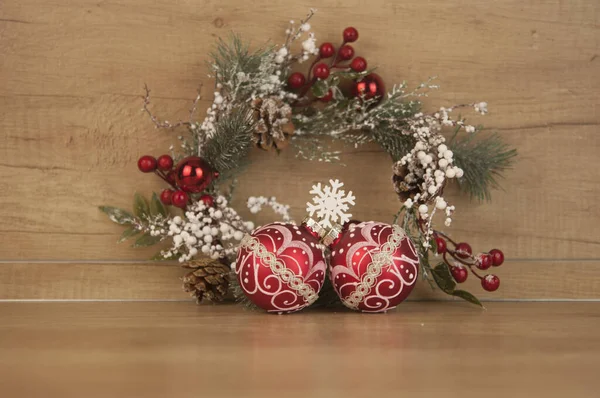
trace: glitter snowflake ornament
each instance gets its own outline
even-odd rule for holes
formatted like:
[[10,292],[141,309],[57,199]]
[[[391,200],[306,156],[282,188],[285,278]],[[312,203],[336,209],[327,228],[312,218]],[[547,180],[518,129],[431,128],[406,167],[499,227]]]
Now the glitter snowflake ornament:
[[345,190],[339,189],[345,185],[337,179],[329,181],[330,185],[324,186],[320,183],[313,185],[312,189],[310,193],[315,195],[313,198],[313,203],[308,202],[306,209],[310,217],[316,216],[319,220],[319,224],[324,228],[332,228],[336,224],[342,225],[350,220],[352,214],[348,213],[349,205],[354,205],[355,198],[350,190],[347,195]]

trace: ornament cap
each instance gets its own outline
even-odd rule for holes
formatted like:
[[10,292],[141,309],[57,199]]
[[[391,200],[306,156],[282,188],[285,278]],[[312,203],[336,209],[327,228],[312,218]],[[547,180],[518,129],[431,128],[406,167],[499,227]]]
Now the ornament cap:
[[327,246],[331,246],[337,243],[341,237],[342,232],[343,228],[341,225],[334,223],[332,226],[322,238],[322,243]]
[[318,222],[311,218],[312,217],[307,216],[302,222],[302,224],[308,231],[312,235],[317,239],[321,240],[325,235],[327,232]]

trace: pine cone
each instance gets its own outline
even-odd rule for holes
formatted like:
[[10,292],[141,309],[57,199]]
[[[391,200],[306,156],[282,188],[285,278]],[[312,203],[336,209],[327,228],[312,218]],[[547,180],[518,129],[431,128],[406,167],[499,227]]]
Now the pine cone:
[[410,199],[414,199],[415,195],[419,192],[419,186],[423,181],[422,177],[420,178],[414,174],[409,172],[407,167],[399,162],[396,162],[393,166],[393,173],[392,180],[394,188],[400,199],[403,202],[410,198]]
[[293,135],[295,129],[291,120],[292,116],[292,108],[277,96],[272,96],[265,99],[257,98],[251,103],[254,110],[253,116],[256,124],[253,140],[256,146],[265,150],[270,150],[271,148],[282,149],[288,145],[289,136]]
[[230,275],[231,269],[217,260],[213,260],[209,258],[201,258],[201,259],[190,261],[182,265],[182,267],[194,270],[182,277],[183,285],[183,289],[187,292],[191,293],[191,296],[196,298],[199,304],[203,299],[213,302],[219,302],[224,300],[229,288]]

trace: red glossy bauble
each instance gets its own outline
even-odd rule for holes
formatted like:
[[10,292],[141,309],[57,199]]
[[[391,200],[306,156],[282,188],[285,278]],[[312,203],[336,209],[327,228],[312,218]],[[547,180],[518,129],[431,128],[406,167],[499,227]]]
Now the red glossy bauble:
[[155,171],[157,167],[157,160],[152,156],[146,155],[141,157],[140,157],[138,161],[138,166],[139,170],[145,173],[147,173]]
[[335,48],[332,43],[330,43],[326,42],[321,45],[319,50],[319,54],[321,58],[329,58],[333,56],[335,52]]
[[481,283],[484,290],[491,292],[496,291],[499,287],[500,283],[500,279],[495,275],[491,274],[487,275],[481,279]]
[[351,69],[356,72],[362,72],[366,70],[367,68],[367,64],[366,60],[362,57],[357,57],[352,60],[352,61],[350,65]]
[[158,168],[163,171],[168,171],[172,169],[173,165],[173,160],[171,156],[167,155],[163,155],[158,158],[157,162],[158,164]]
[[315,66],[313,70],[315,78],[316,77],[322,79],[326,79],[328,78],[330,74],[330,70],[328,66],[324,63],[320,63]]
[[189,197],[186,193],[186,192],[180,190],[174,192],[171,197],[171,201],[173,205],[179,208],[185,208],[189,199]]
[[352,46],[348,45],[343,45],[339,50],[338,55],[340,59],[345,60],[349,60],[353,58],[354,54],[354,50]]
[[495,266],[499,266],[503,264],[504,260],[504,255],[502,251],[498,249],[493,249],[488,253],[491,255],[492,259],[492,265]]
[[244,238],[240,247],[236,263],[236,273],[240,286],[248,298],[259,307],[273,313],[288,313],[298,311],[312,304],[316,299],[325,279],[326,266],[324,256],[317,239],[302,226],[279,223],[272,223],[259,228]]
[[201,201],[207,206],[209,207],[213,207],[214,205],[214,197],[210,195],[203,195],[198,199]]
[[371,73],[355,83],[354,85],[353,94],[355,97],[359,97],[367,99],[378,98],[377,103],[381,102],[385,95],[385,87],[383,81],[380,76],[374,73]]
[[343,34],[343,38],[344,42],[354,42],[358,39],[359,35],[357,30],[353,27],[348,27],[344,29]]
[[384,312],[395,307],[407,297],[414,287],[418,278],[419,268],[419,259],[416,248],[402,228],[378,222],[365,222],[352,225],[342,234],[341,239],[331,247],[330,278],[337,293],[342,301],[347,307],[365,312]]
[[171,205],[172,203],[172,199],[173,191],[169,189],[166,189],[161,192],[160,197],[161,202],[166,205]]
[[465,259],[470,257],[472,254],[472,250],[471,246],[467,243],[466,242],[462,242],[457,244],[455,249],[456,251],[456,255],[461,258]]
[[218,175],[204,159],[192,156],[185,158],[178,163],[176,167],[176,185],[182,190],[189,193],[199,193],[205,190]]
[[466,281],[468,277],[468,273],[467,268],[461,265],[456,265],[458,266],[451,266],[450,270],[452,275],[454,279],[457,283],[462,283]]
[[306,80],[305,75],[299,72],[295,72],[290,75],[288,79],[288,84],[292,89],[296,89],[300,88],[305,85]]

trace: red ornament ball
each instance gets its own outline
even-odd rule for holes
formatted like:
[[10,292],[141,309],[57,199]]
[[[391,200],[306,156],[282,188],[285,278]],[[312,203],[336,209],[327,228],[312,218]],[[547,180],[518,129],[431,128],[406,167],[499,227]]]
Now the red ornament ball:
[[340,59],[345,60],[349,60],[353,58],[354,54],[354,50],[352,46],[348,45],[343,45],[339,50],[338,55]]
[[491,255],[492,259],[492,265],[495,266],[499,266],[503,264],[504,260],[504,255],[502,251],[498,249],[493,249],[488,253]]
[[323,43],[320,47],[319,52],[321,58],[328,58],[332,57],[335,53],[335,48],[332,43],[326,42],[327,43]]
[[163,171],[168,171],[172,169],[173,165],[173,160],[171,156],[167,155],[162,155],[157,159],[158,168]]
[[318,99],[321,101],[324,102],[330,102],[333,98],[333,91],[330,89],[329,89],[326,95]]
[[342,301],[347,307],[365,312],[384,312],[394,308],[406,298],[413,289],[418,278],[419,268],[419,259],[416,248],[403,229],[396,225],[393,226],[378,222],[363,222],[363,223],[351,225],[338,242],[331,246],[330,278],[335,290]]
[[290,75],[288,79],[288,84],[292,89],[296,89],[300,88],[305,85],[306,81],[305,75],[299,72],[295,72]]
[[147,173],[155,171],[157,167],[157,160],[152,156],[146,155],[141,157],[140,157],[138,161],[138,166],[139,170],[145,173]]
[[456,265],[458,266],[451,266],[450,269],[451,273],[453,277],[457,283],[462,283],[466,281],[468,277],[468,273],[467,268],[461,265]]
[[366,60],[362,57],[357,57],[352,60],[352,61],[350,65],[351,69],[355,71],[356,72],[362,72],[366,70],[367,68],[367,64]]
[[314,302],[325,280],[326,265],[323,253],[319,246],[319,241],[314,237],[302,226],[278,223],[272,223],[259,228],[242,240],[236,263],[236,273],[240,286],[248,298],[259,307],[273,313],[289,313],[301,310]]
[[176,167],[176,183],[179,188],[185,192],[192,193],[199,193],[205,190],[214,178],[218,177],[218,173],[214,171],[210,165],[202,158],[193,156],[182,159]]
[[184,209],[187,205],[189,198],[186,192],[179,190],[173,193],[171,197],[171,201],[174,206]]
[[470,257],[472,254],[472,250],[471,246],[467,243],[466,242],[462,242],[457,244],[455,249],[456,251],[456,255],[461,258],[465,259]]
[[374,73],[371,73],[355,83],[354,86],[353,93],[355,97],[360,97],[368,100],[373,98],[377,98],[376,104],[382,101],[385,95],[385,87],[383,81],[380,76]]
[[313,71],[314,72],[314,76],[321,79],[326,79],[328,78],[330,74],[330,70],[328,66],[324,63],[320,63],[315,66],[315,67]]
[[207,195],[204,195],[200,196],[199,200],[203,202],[206,206],[211,207],[215,206],[214,205],[214,197],[206,194]]
[[481,283],[484,290],[491,292],[496,291],[499,287],[500,283],[500,279],[495,275],[491,274],[487,275],[481,279]]
[[447,246],[446,242],[442,237],[438,236],[436,236],[435,239],[437,249],[437,253],[440,254],[444,254],[447,250]]
[[489,269],[492,265],[492,257],[490,254],[484,253],[480,253],[476,258],[476,267],[482,270],[486,270]]
[[172,195],[175,192],[169,189],[166,189],[161,192],[160,197],[161,202],[165,205],[171,205],[172,203]]
[[358,39],[359,35],[357,30],[353,27],[348,27],[344,29],[343,34],[343,38],[344,42],[354,42]]

